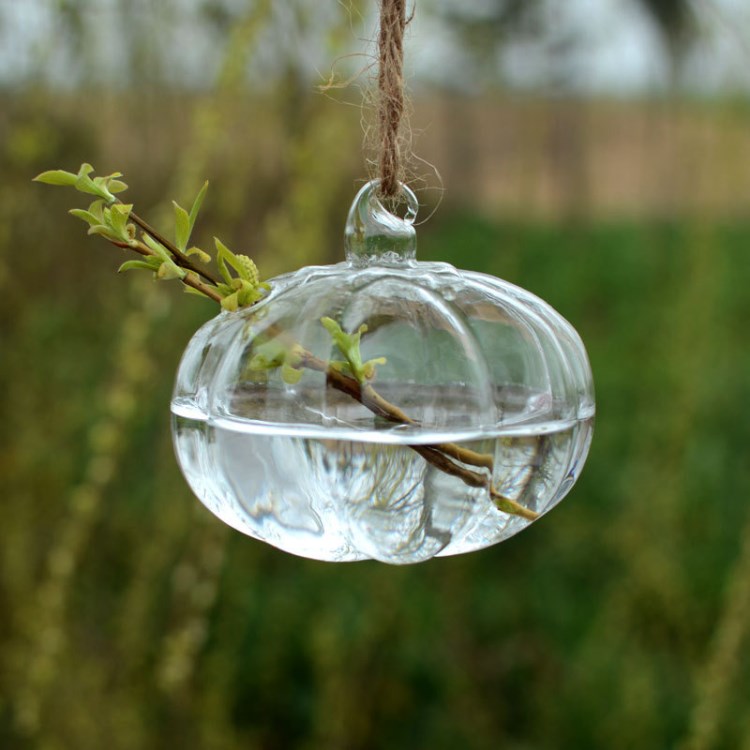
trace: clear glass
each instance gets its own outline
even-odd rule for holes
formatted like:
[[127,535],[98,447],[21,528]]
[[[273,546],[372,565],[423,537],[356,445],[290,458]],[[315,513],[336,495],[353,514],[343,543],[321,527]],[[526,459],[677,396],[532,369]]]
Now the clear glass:
[[[510,537],[556,505],[572,487],[586,459],[594,415],[593,384],[585,349],[573,327],[541,299],[505,281],[442,264],[415,261],[416,197],[405,187],[407,216],[392,215],[377,198],[377,183],[368,183],[355,198],[346,226],[347,261],[333,266],[311,267],[272,280],[269,295],[251,308],[217,316],[194,335],[180,365],[172,403],[174,441],[180,465],[193,491],[214,514],[236,529],[292,553],[321,560],[344,561],[371,558],[398,565],[480,549]],[[339,363],[346,359],[320,319],[331,318],[350,334],[367,325],[360,342],[362,361],[386,357],[359,379]]]

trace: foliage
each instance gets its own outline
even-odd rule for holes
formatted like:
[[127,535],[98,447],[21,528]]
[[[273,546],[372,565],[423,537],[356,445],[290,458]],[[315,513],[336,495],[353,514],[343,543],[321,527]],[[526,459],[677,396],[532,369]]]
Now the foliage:
[[[194,255],[202,265],[211,261],[211,255],[197,246],[188,247],[191,235],[208,187],[207,181],[197,194],[189,213],[174,201],[174,242],[167,241],[133,212],[133,205],[120,203],[115,194],[127,189],[120,172],[92,178],[93,166],[84,162],[76,174],[62,170],[49,170],[38,175],[34,181],[52,185],[73,187],[80,192],[94,195],[97,199],[86,209],[71,209],[71,214],[89,224],[88,234],[98,235],[119,247],[130,249],[144,256],[146,260],[129,260],[120,265],[119,271],[144,270],[153,272],[155,278],[162,280],[178,279],[184,283],[186,291],[218,301],[223,309],[232,311],[259,301],[270,287],[260,280],[256,265],[248,256],[235,254],[218,238],[214,238],[217,254],[217,263],[223,282],[193,264],[189,258]],[[137,237],[136,224],[143,229],[141,241]]]
[[[192,232],[208,188],[208,182],[204,183],[188,212],[174,201],[174,243],[170,243],[132,212],[133,205],[119,202],[115,194],[126,190],[129,186],[120,179],[122,172],[92,178],[93,166],[84,162],[77,174],[61,170],[51,170],[40,173],[34,180],[49,185],[73,187],[80,192],[91,194],[98,198],[86,209],[71,209],[71,214],[89,224],[88,235],[99,235],[116,246],[131,249],[145,256],[145,260],[128,260],[119,267],[119,271],[144,270],[153,272],[155,278],[162,280],[178,279],[185,283],[185,291],[220,301],[222,309],[232,312],[257,303],[270,288],[269,284],[261,282],[257,266],[248,256],[234,253],[218,238],[214,237],[217,265],[223,281],[219,281],[195,268],[188,260],[193,254],[204,264],[211,261],[210,254],[196,246],[188,248]],[[332,318],[323,318],[321,322],[347,361],[330,361],[330,367],[365,384],[374,377],[376,365],[385,363],[386,359],[381,357],[362,362],[360,351],[360,337],[368,328],[363,324],[355,334],[347,334]],[[262,345],[249,364],[254,369],[271,369],[280,367],[285,382],[294,383],[301,379],[301,346],[283,347],[274,341]],[[130,222],[131,217],[143,230],[142,241],[136,238],[136,225]],[[208,284],[200,281],[199,273],[207,280]],[[269,355],[268,347],[276,347]]]
[[363,323],[355,333],[346,333],[337,322],[328,317],[324,317],[321,321],[339,350],[345,356],[345,361],[331,361],[331,367],[353,377],[361,384],[374,378],[376,365],[387,363],[385,357],[374,358],[363,362],[360,350],[360,341],[362,334],[366,333],[369,327]]

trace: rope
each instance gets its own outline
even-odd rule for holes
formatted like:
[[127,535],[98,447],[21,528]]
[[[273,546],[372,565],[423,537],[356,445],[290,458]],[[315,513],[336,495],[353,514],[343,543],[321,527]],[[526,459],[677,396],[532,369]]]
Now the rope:
[[403,171],[400,134],[405,106],[403,67],[404,54],[403,49],[404,30],[407,24],[406,9],[406,0],[381,0],[380,12],[378,93],[378,113],[380,152],[379,164],[380,192],[383,197],[390,198],[397,196],[400,190],[399,183]]

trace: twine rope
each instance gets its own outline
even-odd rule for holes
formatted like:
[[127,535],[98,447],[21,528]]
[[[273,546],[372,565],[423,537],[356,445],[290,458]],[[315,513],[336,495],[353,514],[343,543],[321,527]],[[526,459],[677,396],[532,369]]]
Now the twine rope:
[[397,196],[400,190],[399,184],[403,169],[401,149],[401,129],[405,106],[403,67],[404,56],[403,45],[404,32],[407,24],[406,9],[406,0],[380,0],[380,28],[378,40],[379,63],[378,80],[378,115],[380,150],[378,169],[380,181],[380,192],[383,197],[390,198]]

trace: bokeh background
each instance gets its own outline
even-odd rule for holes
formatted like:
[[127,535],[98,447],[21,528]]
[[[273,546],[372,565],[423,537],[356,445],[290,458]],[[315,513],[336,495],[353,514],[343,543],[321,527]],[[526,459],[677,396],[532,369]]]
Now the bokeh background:
[[481,0],[421,0],[408,40],[415,181],[430,218],[420,229],[420,256],[496,274],[540,294],[575,324],[588,346],[597,386],[598,421],[588,465],[568,500],[532,528],[499,547],[401,569],[374,563],[331,565],[294,558],[227,529],[192,498],[173,460],[167,413],[173,374],[187,339],[215,310],[168,284],[113,274],[123,255],[66,215],[76,194],[30,183],[37,172],[92,162],[100,173],[124,171],[139,212],[158,224],[169,218],[169,198],[188,204],[205,177],[212,183],[197,236],[207,243],[213,233],[256,258],[264,275],[341,258],[341,230],[350,200],[367,172],[362,125],[372,113],[361,105],[371,71],[322,95],[317,88],[333,72],[341,82],[370,65],[377,18],[372,0],[0,0],[0,747],[60,749],[445,748],[750,749],[750,460],[750,105],[750,10],[739,0]]

